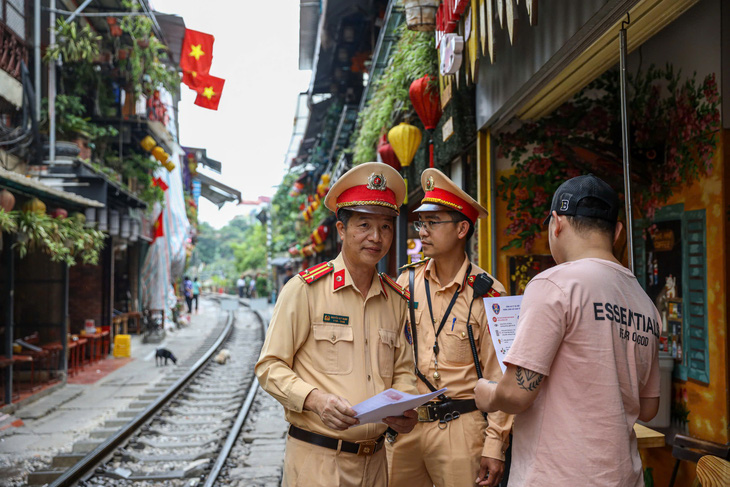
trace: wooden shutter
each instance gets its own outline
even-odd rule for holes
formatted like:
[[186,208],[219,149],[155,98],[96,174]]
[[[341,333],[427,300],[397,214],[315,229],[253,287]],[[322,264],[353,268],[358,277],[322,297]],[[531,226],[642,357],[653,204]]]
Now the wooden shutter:
[[684,212],[682,223],[682,231],[685,244],[683,248],[683,274],[684,278],[683,289],[685,319],[684,324],[684,356],[687,369],[687,377],[709,384],[709,354],[707,324],[707,284],[706,261],[706,230],[705,209]]

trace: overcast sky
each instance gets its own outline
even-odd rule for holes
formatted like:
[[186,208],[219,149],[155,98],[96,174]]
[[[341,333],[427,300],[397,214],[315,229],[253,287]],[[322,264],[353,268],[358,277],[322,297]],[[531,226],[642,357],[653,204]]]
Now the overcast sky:
[[[194,105],[195,93],[186,86],[181,84],[182,99],[179,105],[181,145],[206,148],[209,157],[222,162],[222,174],[213,177],[241,191],[244,200],[255,200],[259,195],[272,196],[285,171],[284,158],[289,143],[298,93],[307,89],[311,72],[298,70],[299,0],[258,1],[201,0],[152,0],[153,7],[160,12],[177,14],[183,17],[187,28],[215,35],[211,75],[226,79],[218,111],[212,111]],[[220,210],[202,197],[200,201],[199,218],[219,229],[237,214],[248,214],[252,207],[228,203]]]

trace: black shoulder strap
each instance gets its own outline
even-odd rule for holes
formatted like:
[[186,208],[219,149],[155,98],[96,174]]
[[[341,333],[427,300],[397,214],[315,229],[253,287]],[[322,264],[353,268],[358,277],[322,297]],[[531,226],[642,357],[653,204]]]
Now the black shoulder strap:
[[[424,375],[423,375],[418,366],[418,352],[417,329],[414,310],[415,282],[415,269],[412,267],[408,269],[409,273],[409,290],[410,294],[408,303],[411,331],[413,341],[415,368],[415,374],[432,392],[437,390]],[[443,394],[441,394],[437,397],[441,400],[445,400],[449,399]]]

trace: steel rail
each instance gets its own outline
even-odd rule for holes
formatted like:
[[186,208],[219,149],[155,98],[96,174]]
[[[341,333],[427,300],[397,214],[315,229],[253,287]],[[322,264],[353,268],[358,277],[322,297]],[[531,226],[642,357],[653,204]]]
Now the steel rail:
[[[203,487],[213,487],[218,478],[223,467],[230,454],[231,451],[237,440],[241,430],[247,418],[258,390],[258,381],[254,375],[250,384],[247,396],[241,408],[225,442],[210,472],[209,472]],[[267,326],[260,314],[257,310],[253,310],[261,325],[262,333],[265,337]],[[242,300],[239,299],[240,304],[244,304]]]
[[150,419],[168,402],[191,380],[198,374],[213,354],[230,335],[233,329],[234,317],[234,312],[229,310],[224,330],[216,341],[202,357],[190,368],[188,372],[173,384],[144,410],[83,458],[52,483],[49,487],[69,487],[80,480],[94,469],[109,455],[114,452],[117,448]]

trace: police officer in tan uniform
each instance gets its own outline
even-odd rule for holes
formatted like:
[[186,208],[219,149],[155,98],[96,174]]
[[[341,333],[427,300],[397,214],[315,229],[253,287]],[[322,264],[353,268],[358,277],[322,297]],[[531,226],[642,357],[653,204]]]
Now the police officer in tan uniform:
[[413,394],[417,392],[412,349],[404,339],[404,328],[407,306],[407,293],[390,278],[376,272],[375,265],[389,250],[394,234],[394,221],[405,195],[405,182],[393,168],[381,163],[366,163],[351,169],[334,184],[325,200],[326,207],[336,213],[338,233],[342,241],[342,250],[337,258],[305,270],[285,285],[278,300],[255,371],[261,386],[283,405],[290,427],[287,439],[283,486],[387,486],[387,475],[384,436],[387,425],[399,433],[410,432],[417,422],[415,410],[406,411],[403,416],[384,418],[384,423],[359,425],[351,406],[390,388]]
[[[425,169],[420,180],[426,194],[417,210],[419,221],[415,222],[427,259],[407,266],[397,281],[413,294],[413,314],[405,331],[407,341],[415,346],[419,394],[446,387],[448,391],[437,400],[418,408],[419,422],[411,434],[398,437],[394,445],[388,445],[390,485],[394,487],[465,487],[488,479],[484,485],[497,486],[503,476],[506,451],[513,417],[500,412],[490,413],[487,422],[475,404],[473,391],[480,374],[498,381],[502,373],[492,345],[482,296],[474,296],[476,278],[485,272],[469,261],[464,249],[477,219],[487,216],[487,211],[437,169]],[[492,282],[487,295],[498,295],[506,292],[501,283],[489,276]],[[475,364],[475,353],[480,360]]]

